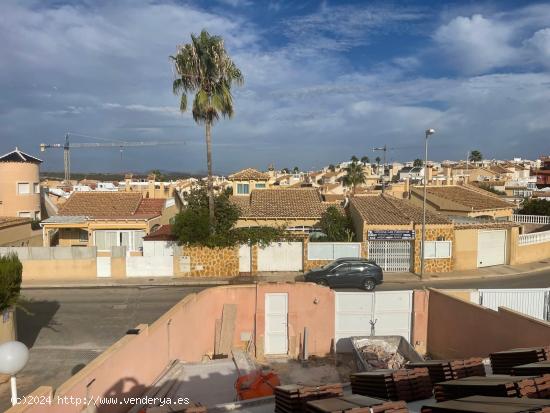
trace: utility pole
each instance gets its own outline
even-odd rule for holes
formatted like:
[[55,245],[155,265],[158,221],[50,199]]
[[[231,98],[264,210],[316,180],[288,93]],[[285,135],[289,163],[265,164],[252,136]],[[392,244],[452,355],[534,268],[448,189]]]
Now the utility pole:
[[384,194],[385,190],[385,171],[386,159],[387,145],[382,146],[384,147],[373,148],[373,151],[383,151],[383,172],[381,176],[382,186],[382,194]]
[[428,150],[428,141],[429,137],[435,133],[435,130],[430,128],[425,131],[425,153],[423,185],[423,193],[422,226],[421,253],[421,279],[424,275],[425,263],[425,249],[426,227],[426,204],[427,190]]

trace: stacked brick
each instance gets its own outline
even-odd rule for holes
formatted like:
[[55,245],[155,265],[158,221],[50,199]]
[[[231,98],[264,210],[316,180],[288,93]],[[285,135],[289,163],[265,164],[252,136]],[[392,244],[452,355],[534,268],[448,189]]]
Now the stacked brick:
[[310,401],[338,397],[343,397],[343,389],[341,384],[330,384],[319,386],[308,386],[292,384],[290,385],[277,386],[274,391],[275,395],[275,412],[280,413],[303,413],[306,409],[306,403]]
[[421,408],[421,413],[505,413],[550,413],[550,400],[541,400],[518,398],[514,399],[498,397],[478,396],[471,396],[455,400],[442,402],[437,404],[432,403],[425,405]]
[[350,379],[353,393],[373,397],[391,400],[414,401],[432,397],[432,385],[427,368],[415,368],[413,369],[387,370],[379,370],[371,372],[357,373],[351,375]]
[[389,401],[358,395],[353,395],[342,397],[311,401],[307,403],[306,413],[393,413],[408,413],[406,403],[402,401]]
[[452,360],[431,360],[412,363],[408,363],[405,367],[409,369],[420,368],[427,368],[431,379],[432,383],[436,383],[461,378],[475,376],[484,376],[486,375],[484,366],[481,358],[468,358],[470,359]]
[[514,367],[526,364],[549,360],[550,358],[550,346],[545,347],[540,347],[522,348],[492,353],[490,354],[490,358],[493,374],[511,374]]
[[516,366],[512,368],[512,375],[525,376],[541,376],[545,374],[550,374],[550,361],[539,361],[541,362],[532,363]]

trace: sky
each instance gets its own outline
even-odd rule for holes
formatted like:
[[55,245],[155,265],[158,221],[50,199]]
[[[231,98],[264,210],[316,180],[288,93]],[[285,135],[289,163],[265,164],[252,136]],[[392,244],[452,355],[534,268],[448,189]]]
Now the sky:
[[120,150],[75,148],[71,152],[72,172],[139,172],[154,169],[197,173],[206,170],[204,127],[194,123],[190,113],[179,113],[179,97],[172,94],[173,69],[169,56],[203,28],[224,38],[226,49],[245,76],[244,86],[234,89],[235,117],[218,121],[213,128],[213,159],[215,172],[226,174],[249,166],[265,170],[270,165],[308,170],[349,159],[351,155],[377,157],[371,148],[388,145],[388,161],[403,161],[423,157],[425,129],[437,129],[430,139],[430,160],[464,159],[468,150],[480,150],[486,158],[536,158],[550,152],[550,3],[522,1],[360,1],[210,0],[206,1],[90,0],[68,1],[4,0],[0,1],[0,154],[17,147],[44,159],[43,170],[62,171],[63,151],[54,149],[39,153],[39,143],[62,143],[67,132],[73,133],[71,142],[146,141],[175,141],[179,144]]

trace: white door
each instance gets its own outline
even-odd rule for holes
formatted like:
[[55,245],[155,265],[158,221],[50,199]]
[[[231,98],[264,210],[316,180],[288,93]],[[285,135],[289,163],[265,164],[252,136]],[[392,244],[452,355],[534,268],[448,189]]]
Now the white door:
[[265,354],[288,354],[288,293],[266,293],[265,298]]
[[97,276],[98,278],[102,278],[111,277],[111,257],[98,257],[96,258],[97,270]]
[[264,248],[258,248],[258,271],[263,272],[269,272],[286,271],[291,272],[302,271],[303,267],[303,246],[302,242],[276,242]]
[[495,231],[478,231],[478,267],[484,267],[498,265],[502,265],[506,263],[506,230],[497,230]]
[[251,271],[251,247],[247,244],[245,244],[240,246],[239,251],[239,272],[244,273],[250,273]]

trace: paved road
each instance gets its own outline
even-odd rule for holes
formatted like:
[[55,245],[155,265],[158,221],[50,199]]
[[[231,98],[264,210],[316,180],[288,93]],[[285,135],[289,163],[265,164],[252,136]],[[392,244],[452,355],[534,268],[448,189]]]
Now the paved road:
[[[20,375],[19,382],[20,394],[26,394],[40,385],[58,386],[109,346],[123,336],[127,330],[141,323],[151,323],[178,301],[188,294],[202,290],[202,288],[173,286],[171,287],[141,287],[66,289],[36,289],[24,290],[24,296],[28,300],[24,305],[31,315],[18,311],[19,339],[31,347],[31,357],[27,366]],[[478,288],[529,288],[550,287],[550,271],[538,271],[527,276],[478,280],[434,281],[427,283],[387,283],[379,286],[377,290],[397,290],[421,288],[425,286],[449,289]],[[0,387],[0,412],[8,407],[9,393],[7,385],[3,383]]]
[[[27,394],[40,385],[50,385],[57,387],[100,353],[124,335],[127,330],[141,323],[151,323],[186,295],[204,289],[189,287],[172,287],[128,288],[67,289],[24,290],[23,294],[26,300],[23,304],[32,315],[18,310],[18,338],[31,348],[29,362],[18,378],[19,395]],[[0,386],[0,411],[4,411],[9,405],[9,389],[6,383]]]

